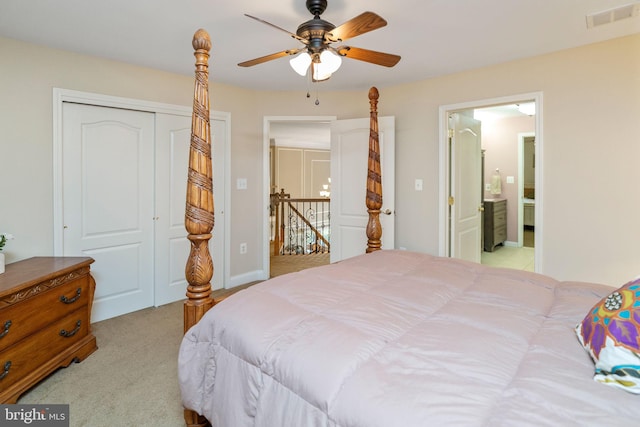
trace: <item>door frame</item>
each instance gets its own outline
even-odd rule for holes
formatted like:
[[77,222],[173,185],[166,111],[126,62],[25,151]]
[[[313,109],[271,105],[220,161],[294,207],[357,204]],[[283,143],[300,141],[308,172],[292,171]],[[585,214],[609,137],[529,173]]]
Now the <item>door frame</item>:
[[[53,116],[53,180],[53,254],[60,257],[63,253],[63,206],[62,202],[63,180],[62,154],[63,144],[62,125],[63,103],[67,102],[90,105],[142,111],[154,113],[161,113],[190,116],[192,115],[192,107],[148,101],[59,88],[53,88],[52,106]],[[210,117],[226,121],[228,125],[225,146],[226,156],[223,160],[225,167],[223,206],[226,212],[223,217],[224,243],[224,253],[223,284],[229,284],[230,266],[230,244],[229,233],[231,216],[228,211],[230,207],[230,158],[231,120],[230,113],[224,112],[211,111]]]
[[[535,128],[536,140],[535,155],[537,159],[543,159],[543,92],[532,92],[495,98],[483,99],[439,106],[439,203],[439,255],[446,257],[448,252],[448,237],[450,230],[447,216],[449,179],[449,154],[447,149],[448,133],[448,118],[450,114],[465,110],[482,108],[506,104],[522,103],[526,101],[535,102],[536,109],[535,116]],[[536,166],[535,176],[536,188],[536,204],[535,208],[536,228],[534,248],[534,271],[540,273],[544,272],[542,259],[543,247],[543,218],[542,214],[544,197],[543,186],[543,161],[539,161]]]
[[270,258],[269,241],[270,231],[269,216],[266,214],[270,207],[270,170],[271,166],[270,161],[270,133],[271,123],[280,122],[332,122],[336,120],[338,116],[264,116],[263,121],[263,176],[262,197],[263,195],[262,212],[264,213],[263,222],[262,261],[262,279],[265,280],[270,277]]
[[[521,133],[518,133],[518,207],[518,242],[517,240],[518,247],[523,247],[524,237],[524,159],[524,148],[525,140],[531,137],[536,137],[535,132],[525,132]],[[534,175],[534,180],[538,178]]]

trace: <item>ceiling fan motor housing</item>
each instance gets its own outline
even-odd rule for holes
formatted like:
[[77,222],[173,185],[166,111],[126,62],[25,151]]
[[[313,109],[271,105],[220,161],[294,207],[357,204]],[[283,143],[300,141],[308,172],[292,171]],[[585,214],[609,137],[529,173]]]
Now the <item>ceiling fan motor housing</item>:
[[310,53],[319,53],[327,47],[327,44],[325,40],[325,33],[329,32],[336,28],[333,24],[320,18],[320,15],[323,13],[327,6],[327,0],[307,0],[306,3],[307,8],[314,16],[314,18],[301,24],[298,28],[296,34],[302,38],[308,40],[307,50],[308,49]]
[[325,38],[325,33],[333,30],[336,26],[329,22],[319,18],[315,18],[306,22],[305,22],[298,27],[296,34],[300,37],[308,40],[308,49],[312,52],[317,52],[326,47]]

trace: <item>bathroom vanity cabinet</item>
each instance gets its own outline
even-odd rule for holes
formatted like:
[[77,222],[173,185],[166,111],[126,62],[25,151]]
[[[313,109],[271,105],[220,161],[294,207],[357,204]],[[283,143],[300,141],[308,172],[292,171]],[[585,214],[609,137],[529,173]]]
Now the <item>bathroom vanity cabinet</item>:
[[484,251],[493,252],[496,246],[502,244],[506,241],[507,233],[507,199],[484,199]]

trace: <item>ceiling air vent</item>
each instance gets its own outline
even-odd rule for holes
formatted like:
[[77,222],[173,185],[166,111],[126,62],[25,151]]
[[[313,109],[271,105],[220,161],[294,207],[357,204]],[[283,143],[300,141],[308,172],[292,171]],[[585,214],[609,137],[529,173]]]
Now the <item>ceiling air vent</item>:
[[587,28],[593,28],[598,26],[615,22],[624,19],[634,17],[640,15],[640,3],[633,3],[608,10],[592,14],[587,16]]

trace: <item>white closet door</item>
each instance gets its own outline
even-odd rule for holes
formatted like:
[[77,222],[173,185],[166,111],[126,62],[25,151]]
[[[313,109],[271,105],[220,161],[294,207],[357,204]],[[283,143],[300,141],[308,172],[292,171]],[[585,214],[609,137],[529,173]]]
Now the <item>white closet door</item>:
[[[156,291],[155,306],[161,305],[185,298],[186,289],[185,268],[190,249],[190,245],[184,223],[188,162],[191,128],[191,116],[156,113],[156,248],[155,255]],[[212,288],[218,289],[223,287],[224,269],[224,219],[224,152],[227,121],[211,119],[211,124],[214,183],[215,224],[209,246],[214,265],[214,276],[212,280]]]
[[95,259],[92,272],[97,284],[91,321],[99,321],[154,305],[153,283],[153,203],[154,113],[69,103],[65,102],[63,108],[62,160],[63,164],[63,254],[67,256],[87,255]]
[[220,289],[229,287],[228,274],[229,276],[228,265],[229,261],[225,255],[228,251],[226,231],[228,227],[228,220],[225,209],[229,206],[229,201],[226,193],[229,155],[230,116],[223,113],[213,112],[211,119],[212,151],[214,206],[215,222],[212,239],[208,242],[214,265],[214,273],[212,284],[212,289]]
[[157,191],[156,204],[156,238],[155,265],[156,287],[155,305],[161,305],[184,298],[186,290],[185,268],[190,246],[184,224],[188,157],[189,153],[191,119],[187,116],[183,116],[164,114],[156,114],[156,142],[156,174],[155,179]]

